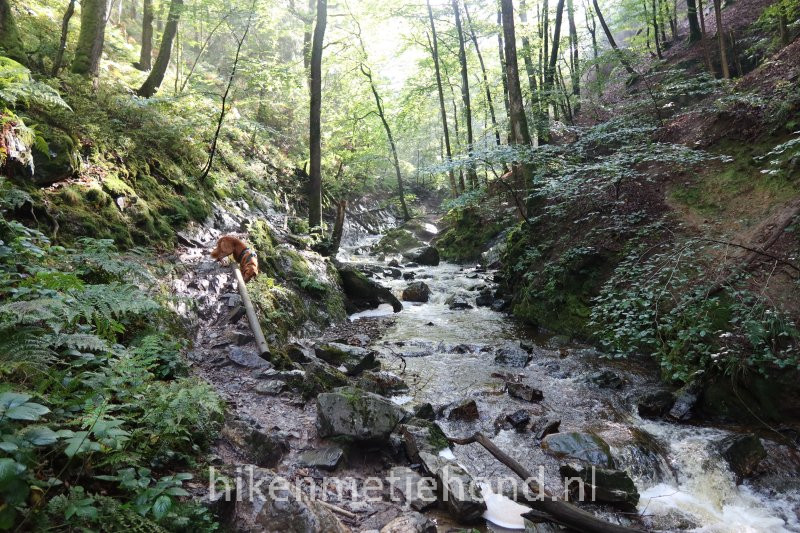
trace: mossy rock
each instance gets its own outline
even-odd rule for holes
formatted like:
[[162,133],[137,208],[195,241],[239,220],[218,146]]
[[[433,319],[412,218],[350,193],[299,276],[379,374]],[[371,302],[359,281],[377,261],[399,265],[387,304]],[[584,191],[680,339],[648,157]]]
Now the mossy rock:
[[30,179],[37,186],[44,187],[69,178],[75,176],[80,169],[80,157],[74,140],[65,132],[56,128],[44,126],[39,129],[47,144],[49,153],[43,153],[38,148],[34,148],[33,153],[34,172]]
[[410,231],[399,228],[388,230],[381,239],[373,248],[373,252],[385,254],[399,254],[424,245],[422,241],[413,235]]
[[488,247],[492,239],[498,235],[503,229],[503,223],[490,220],[483,216],[479,209],[475,207],[467,208],[453,209],[444,217],[443,221],[447,229],[435,242],[441,256],[446,260],[456,262],[474,261],[480,259],[481,255]]

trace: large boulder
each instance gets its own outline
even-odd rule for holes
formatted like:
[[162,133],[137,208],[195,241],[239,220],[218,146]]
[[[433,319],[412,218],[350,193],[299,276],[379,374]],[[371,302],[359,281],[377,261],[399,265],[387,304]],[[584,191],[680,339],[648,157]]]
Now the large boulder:
[[437,266],[440,262],[439,250],[433,246],[423,246],[403,253],[403,258],[407,261],[427,266]]
[[421,281],[417,281],[409,284],[403,291],[401,300],[415,302],[428,302],[431,292],[431,291],[428,285]]
[[643,394],[637,401],[637,408],[639,416],[646,418],[659,418],[665,416],[671,409],[675,401],[673,393],[667,390],[662,389]]
[[317,416],[316,425],[319,437],[341,437],[355,441],[372,443],[387,442],[391,433],[405,416],[404,411],[390,400],[354,387],[340,387],[329,393],[319,394],[317,398]]
[[449,309],[454,310],[460,310],[471,309],[473,307],[465,297],[461,295],[457,294],[453,294],[448,297],[445,302]]
[[330,343],[320,343],[315,346],[315,353],[318,358],[325,362],[338,368],[343,367],[346,374],[353,376],[357,375],[366,370],[380,367],[380,363],[376,360],[376,356],[375,352],[361,347],[332,342]]
[[349,533],[349,529],[342,524],[334,514],[320,503],[311,499],[301,492],[295,491],[294,486],[271,470],[249,466],[240,470],[233,531],[259,531],[267,533]]
[[371,280],[351,265],[340,265],[338,269],[342,282],[342,286],[347,298],[346,303],[348,314],[374,308],[383,303],[389,303],[395,312],[401,311],[403,307],[401,302],[393,295],[389,289]]
[[532,355],[516,343],[509,342],[496,349],[494,363],[501,365],[521,368],[526,366],[532,359]]
[[441,428],[434,422],[413,418],[400,426],[400,431],[408,458],[414,462],[421,462],[421,453],[426,453],[430,455],[435,456],[443,449],[448,447],[448,440]]
[[595,502],[612,504],[629,511],[634,511],[639,500],[639,494],[632,479],[626,472],[618,470],[591,466],[579,463],[569,463],[560,466],[560,474],[567,482],[567,487],[570,493],[571,499],[583,502]]
[[37,186],[44,187],[76,175],[80,168],[80,157],[73,140],[66,132],[45,126],[44,135],[47,143],[48,153],[41,152],[37,149],[32,150],[34,169],[33,174],[27,177]]
[[760,440],[757,436],[750,434],[745,435],[739,434],[735,434],[724,438],[717,442],[717,446],[721,455],[725,460],[736,477],[737,484],[742,482],[743,479],[751,475],[759,464],[766,456],[767,454]]
[[396,228],[387,231],[383,236],[378,243],[374,245],[372,251],[378,254],[397,254],[401,253],[424,246],[424,242],[422,241],[409,231],[401,228]]
[[600,437],[591,433],[567,432],[547,435],[542,442],[542,448],[548,453],[560,458],[571,458],[586,462],[596,466],[614,468],[614,461],[608,444]]
[[692,382],[685,385],[675,393],[675,401],[668,414],[670,418],[679,421],[686,421],[692,418],[694,409],[699,399],[702,389],[702,385],[698,382]]
[[305,451],[298,456],[298,463],[302,466],[318,468],[318,469],[332,471],[336,469],[344,456],[344,451],[341,447],[334,445],[327,445],[318,448]]

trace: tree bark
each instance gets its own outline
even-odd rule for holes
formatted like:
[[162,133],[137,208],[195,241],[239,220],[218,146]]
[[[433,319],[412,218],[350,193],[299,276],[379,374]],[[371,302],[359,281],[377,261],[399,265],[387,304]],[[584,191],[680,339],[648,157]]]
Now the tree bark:
[[587,1],[585,4],[585,12],[588,16],[586,18],[586,24],[587,30],[590,34],[592,43],[593,57],[595,61],[595,66],[596,77],[599,78],[600,74],[600,69],[597,61],[599,54],[596,32],[597,34],[597,27],[594,12],[589,5]]
[[658,15],[656,3],[656,0],[652,0],[652,23],[654,30],[653,34],[656,48],[657,56],[659,59],[663,59],[659,37],[659,26],[657,21]]
[[567,8],[570,37],[571,65],[571,75],[572,93],[576,98],[576,102],[574,108],[574,114],[578,114],[580,107],[580,75],[579,54],[577,28],[575,21],[573,0],[567,0]]
[[[547,121],[542,112],[541,100],[537,85],[536,76],[531,55],[530,41],[524,34],[521,39],[523,50],[523,61],[525,66],[531,98],[531,106],[534,118],[534,127],[537,132],[538,139],[543,141],[546,136],[546,130],[542,131],[542,127],[546,127]],[[520,22],[524,24],[527,23],[527,13],[525,1],[521,0],[519,6],[519,14]]]
[[596,14],[611,47],[617,53],[620,60],[626,70],[629,74],[634,75],[635,71],[619,49],[599,7],[597,0],[592,0],[595,14]]
[[448,175],[451,189],[451,193],[454,198],[458,196],[458,188],[456,183],[454,171],[451,165],[452,161],[452,154],[446,110],[439,64],[438,45],[438,39],[431,7],[429,0],[427,2],[428,12],[432,35],[432,40],[428,39],[434,65],[440,109],[444,138],[444,147],[446,151],[446,161],[448,165]]
[[715,15],[721,66],[723,78],[730,79],[730,72],[727,54],[727,48],[723,24],[721,9],[721,0],[713,0]]
[[180,15],[183,8],[183,0],[171,0],[168,18],[162,38],[155,64],[147,78],[137,93],[141,97],[149,98],[157,92],[164,78],[169,64],[172,51],[173,42],[177,33]]
[[545,91],[547,92],[552,91],[558,57],[560,36],[565,0],[558,0],[557,7],[556,16],[554,24],[554,28],[552,48],[547,68],[545,74]]
[[696,0],[686,0],[687,6],[687,16],[690,30],[688,40],[691,44],[701,40],[702,38],[697,11],[697,7]]
[[393,161],[398,185],[398,191],[404,220],[410,220],[410,215],[405,201],[403,181],[395,142],[392,134],[391,129],[385,116],[383,105],[373,79],[372,74],[368,67],[362,64],[360,67],[361,71],[368,80],[375,100],[378,115],[384,127],[393,157]]
[[465,44],[464,36],[461,21],[460,8],[458,0],[452,0],[451,3],[453,9],[458,39],[459,49],[459,56],[461,79],[461,91],[464,108],[464,119],[466,124],[467,146],[467,152],[470,159],[467,170],[470,188],[474,190],[478,188],[478,179],[474,163],[472,160],[474,138],[472,124],[472,112]]
[[[532,143],[525,114],[519,78],[512,0],[501,0],[502,16],[505,46],[506,70],[508,81],[508,88],[509,96],[511,137],[513,144],[529,147]],[[532,184],[532,173],[528,164],[523,164],[519,170],[515,171],[515,175],[519,176],[516,181],[519,188],[529,188]]]
[[704,10],[702,0],[697,0],[698,13],[700,22],[701,40],[702,49],[706,66],[712,77],[716,76],[715,71],[708,46],[706,31]]
[[309,67],[310,107],[309,142],[310,150],[310,174],[308,194],[309,228],[322,228],[322,212],[321,201],[322,189],[321,156],[321,69],[324,37],[327,21],[327,0],[317,0],[317,8],[316,23],[313,33],[313,37]]
[[152,66],[152,50],[153,28],[153,11],[152,0],[143,0],[142,22],[141,45],[139,62],[135,65],[139,70],[146,71],[150,70]]
[[506,113],[506,119],[510,121],[510,108],[508,94],[508,83],[505,58],[502,19],[502,12],[498,7],[497,15],[498,35],[498,41],[499,59],[501,70],[501,80],[503,89],[504,105]]
[[340,246],[342,237],[346,214],[347,200],[339,200],[336,204],[337,210],[333,229],[332,231],[330,255],[335,257]]
[[99,66],[104,44],[104,35],[106,23],[106,13],[107,5],[106,0],[83,0],[81,8],[81,21],[79,37],[71,72],[95,78],[99,72]]
[[64,53],[66,49],[69,27],[69,23],[74,13],[74,11],[76,0],[71,0],[62,18],[61,33],[59,45],[59,48],[56,55],[51,73],[53,77],[57,77],[62,66]]
[[471,38],[478,57],[485,89],[486,99],[491,121],[495,134],[496,145],[501,146],[501,140],[500,131],[498,126],[489,83],[484,61],[479,47],[477,38],[468,9],[466,1],[464,7],[470,31]]
[[0,0],[0,52],[12,59],[24,64],[27,59],[16,22],[14,18],[9,0]]

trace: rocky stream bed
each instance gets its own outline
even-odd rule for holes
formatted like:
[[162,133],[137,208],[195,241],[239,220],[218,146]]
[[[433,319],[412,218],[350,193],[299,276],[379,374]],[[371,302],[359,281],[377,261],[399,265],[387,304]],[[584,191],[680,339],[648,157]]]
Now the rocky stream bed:
[[[215,465],[232,485],[248,471],[258,479],[305,482],[303,494],[286,492],[287,498],[226,502],[218,493],[211,503],[234,530],[282,531],[375,531],[400,533],[467,530],[492,531],[557,531],[556,526],[520,516],[529,509],[513,501],[517,477],[477,444],[448,446],[444,436],[463,437],[480,431],[525,467],[553,493],[575,497],[576,478],[581,478],[596,501],[579,504],[612,522],[642,529],[667,531],[760,532],[800,531],[800,460],[796,443],[765,428],[703,427],[690,421],[694,390],[668,390],[659,383],[656,370],[643,361],[605,359],[594,348],[525,328],[504,312],[508,301],[491,269],[445,264],[424,266],[398,254],[369,254],[376,237],[352,236],[337,258],[404,300],[399,314],[389,302],[351,314],[349,321],[324,329],[307,328],[286,350],[294,368],[277,368],[256,353],[230,269],[210,261],[207,255],[220,233],[241,231],[242,218],[228,215],[187,234],[177,259],[184,265],[171,287],[185,302],[179,310],[194,323],[197,333],[189,356],[195,373],[214,385],[228,404],[229,417],[215,450]],[[427,488],[426,477],[448,486],[461,483],[476,490],[445,501]],[[237,485],[238,496],[246,492],[247,482]],[[435,235],[436,227],[427,226],[428,237]]]

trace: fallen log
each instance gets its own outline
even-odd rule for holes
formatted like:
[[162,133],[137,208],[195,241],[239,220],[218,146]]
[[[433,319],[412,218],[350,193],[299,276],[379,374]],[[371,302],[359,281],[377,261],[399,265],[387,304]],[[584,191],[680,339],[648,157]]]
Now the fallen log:
[[532,475],[518,462],[500,449],[487,437],[482,433],[478,432],[471,436],[464,438],[448,438],[449,442],[460,445],[477,443],[482,446],[498,460],[510,469],[527,483],[532,492],[544,496],[533,500],[529,500],[528,504],[536,511],[535,516],[539,518],[583,532],[594,533],[643,533],[643,530],[628,527],[608,522],[564,500],[552,495],[537,483]]
[[250,328],[254,336],[258,350],[259,356],[265,359],[269,360],[271,354],[262,330],[256,313],[248,293],[245,282],[237,265],[233,265],[233,269],[238,283],[238,290],[243,303]]

